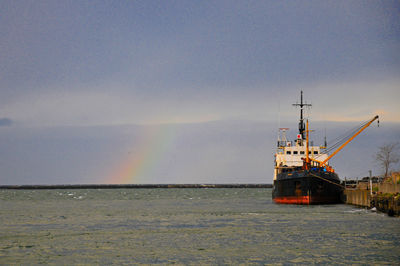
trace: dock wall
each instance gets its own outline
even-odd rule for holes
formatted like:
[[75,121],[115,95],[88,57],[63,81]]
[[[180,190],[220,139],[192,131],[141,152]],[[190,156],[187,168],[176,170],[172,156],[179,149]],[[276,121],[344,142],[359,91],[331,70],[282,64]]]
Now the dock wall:
[[377,190],[381,193],[385,194],[386,193],[400,193],[400,184],[394,183],[379,183],[375,186],[377,186]]
[[377,211],[388,213],[389,216],[400,216],[400,195],[396,194],[397,195],[390,194],[392,195],[384,194],[377,194],[379,195],[374,195],[371,200],[371,206],[376,207]]
[[372,196],[370,189],[356,188],[358,189],[350,188],[346,188],[344,192],[345,196],[345,203],[362,207],[372,208],[375,207],[378,211],[386,213],[390,216],[400,216],[400,184],[382,183],[377,185],[378,191],[373,193]]
[[346,198],[346,203],[349,204],[366,207],[371,207],[371,203],[370,205],[371,200],[370,191],[366,190],[356,189],[347,189],[344,191]]

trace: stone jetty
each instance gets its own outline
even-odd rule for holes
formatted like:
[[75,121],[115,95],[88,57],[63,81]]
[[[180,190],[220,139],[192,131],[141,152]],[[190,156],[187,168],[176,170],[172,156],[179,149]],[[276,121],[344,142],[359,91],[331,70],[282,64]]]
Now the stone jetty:
[[164,188],[272,188],[272,184],[64,184],[60,185],[4,185],[0,186],[0,189],[38,190],[39,189],[141,189]]

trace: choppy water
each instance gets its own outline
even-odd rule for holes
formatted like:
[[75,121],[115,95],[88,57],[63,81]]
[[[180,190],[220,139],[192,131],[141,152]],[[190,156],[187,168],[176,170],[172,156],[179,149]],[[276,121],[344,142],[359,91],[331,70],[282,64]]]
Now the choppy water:
[[44,264],[62,265],[85,264],[191,264],[195,265],[280,264],[400,264],[400,218],[395,218],[346,205],[309,206],[278,205],[271,202],[271,189],[231,189],[176,189],[32,190],[0,190],[0,264],[23,264],[27,265]]

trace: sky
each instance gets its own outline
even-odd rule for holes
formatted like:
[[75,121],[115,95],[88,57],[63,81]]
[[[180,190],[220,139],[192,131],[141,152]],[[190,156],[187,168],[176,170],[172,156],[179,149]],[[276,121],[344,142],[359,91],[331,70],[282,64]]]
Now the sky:
[[[299,111],[290,104],[299,101],[300,90],[304,90],[304,98],[313,105],[306,116],[322,125],[339,125],[346,131],[379,113],[386,142],[399,140],[400,110],[400,2],[394,1],[145,1],[0,1],[0,184],[139,183],[272,183],[272,158],[278,126],[290,127],[295,136]],[[347,159],[355,156],[350,152],[337,159],[339,175],[356,176],[371,165],[371,156],[382,141],[380,135],[371,133],[376,139],[367,139],[375,143],[355,168],[342,166]]]

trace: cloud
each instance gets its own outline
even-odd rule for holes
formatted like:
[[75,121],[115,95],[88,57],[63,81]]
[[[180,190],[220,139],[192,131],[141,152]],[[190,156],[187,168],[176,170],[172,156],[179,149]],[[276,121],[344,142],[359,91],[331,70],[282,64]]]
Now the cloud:
[[0,126],[10,126],[14,123],[13,122],[11,119],[7,118],[0,118]]
[[137,86],[126,87],[126,85],[111,82],[99,86],[95,84],[69,90],[65,88],[57,88],[27,93],[16,98],[0,107],[0,112],[16,119],[22,124],[40,126],[75,125],[103,125],[136,124],[185,123],[205,122],[229,118],[252,119],[264,118],[274,113],[265,110],[265,106],[271,107],[273,100],[269,91],[243,87],[227,93],[219,88],[186,88],[166,89],[156,94],[152,91],[144,90]]
[[[393,4],[355,3],[346,5],[334,3],[290,4],[263,2],[214,2],[210,4],[156,4],[146,1],[142,3],[125,2],[121,4],[49,3],[41,5],[28,5],[12,1],[4,13],[0,36],[2,69],[0,113],[23,124],[46,125],[100,125],[139,123],[176,123],[201,122],[220,119],[235,118],[273,121],[278,117],[297,120],[297,110],[290,105],[298,99],[300,89],[304,90],[306,98],[314,105],[311,113],[313,119],[342,121],[349,120],[363,120],[377,110],[383,111],[385,118],[391,121],[400,121],[400,111],[397,104],[399,82],[390,77],[397,77],[400,67],[397,9]],[[386,79],[383,83],[376,79]]]
[[[400,87],[400,81],[397,77],[392,79],[380,80],[371,79],[321,82],[304,86],[304,97],[308,102],[312,104],[312,108],[306,112],[312,120],[344,122],[357,121],[364,121],[372,118],[376,115],[379,115],[382,121],[391,122],[400,122],[400,109],[398,103],[400,96],[399,85]],[[293,116],[293,110],[288,105],[292,103],[286,100],[283,104],[288,107],[285,111],[283,115],[288,116]],[[293,102],[294,97],[289,98]]]
[[48,126],[67,125],[108,125],[133,124],[188,123],[194,123],[228,119],[239,119],[276,122],[279,118],[283,121],[298,121],[298,110],[291,105],[300,98],[300,88],[303,88],[305,100],[313,105],[305,114],[314,121],[364,121],[371,118],[377,114],[381,116],[381,121],[400,122],[400,112],[397,101],[400,95],[398,91],[400,80],[393,79],[384,81],[369,81],[327,82],[303,84],[296,86],[290,86],[283,88],[266,86],[262,87],[242,86],[231,90],[216,87],[212,88],[184,88],[166,89],[157,93],[153,91],[143,90],[138,86],[132,86],[111,82],[100,85],[92,84],[70,90],[66,88],[47,89],[40,92],[27,93],[1,106],[0,111],[5,117],[12,117],[22,125]]

